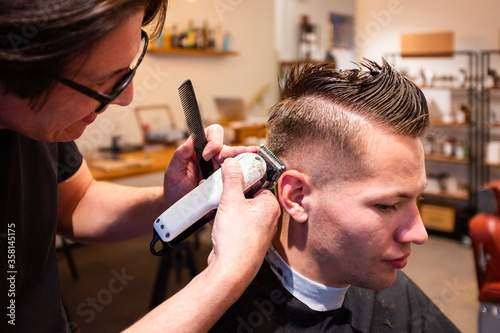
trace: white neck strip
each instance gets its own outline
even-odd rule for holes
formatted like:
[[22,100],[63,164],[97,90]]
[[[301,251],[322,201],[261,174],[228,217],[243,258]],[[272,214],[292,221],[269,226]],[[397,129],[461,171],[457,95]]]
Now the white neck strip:
[[339,288],[322,285],[303,276],[296,271],[285,262],[271,244],[266,255],[266,261],[269,263],[272,270],[285,288],[296,298],[313,310],[323,312],[337,309],[341,307],[346,293],[349,287]]

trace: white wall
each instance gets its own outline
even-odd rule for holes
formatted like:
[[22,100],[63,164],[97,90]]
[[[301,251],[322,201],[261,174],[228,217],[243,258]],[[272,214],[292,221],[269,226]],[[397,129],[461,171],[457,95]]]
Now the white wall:
[[169,27],[176,22],[181,29],[186,27],[190,19],[200,26],[205,19],[212,26],[220,23],[224,29],[232,32],[231,49],[240,54],[234,57],[212,57],[148,54],[139,68],[134,80],[135,94],[134,102],[128,107],[111,106],[91,125],[77,142],[83,153],[88,153],[97,146],[109,146],[117,126],[127,142],[137,143],[141,141],[141,133],[133,112],[134,107],[138,105],[169,104],[174,111],[177,125],[186,129],[184,117],[180,103],[177,90],[183,81],[188,78],[192,80],[203,117],[211,118],[217,114],[213,100],[214,96],[240,97],[248,101],[266,84],[270,84],[271,88],[264,97],[263,102],[250,111],[250,116],[263,116],[268,108],[276,103],[279,94],[277,86],[277,62],[274,47],[274,10],[273,1],[265,0],[222,0],[189,2],[185,0],[170,0],[166,23]]
[[[311,23],[317,26],[320,38],[320,48],[315,57],[316,60],[323,60],[327,50],[330,46],[329,39],[329,28],[328,23],[332,13],[355,17],[356,15],[356,0],[275,0],[276,8],[275,24],[276,44],[279,59],[285,61],[295,61],[298,57],[298,40],[300,23],[302,15],[307,15]],[[350,60],[356,60],[355,53],[339,50],[334,54],[340,68],[351,67]]]
[[492,0],[421,0],[417,1],[409,0],[357,0],[356,40],[360,55],[364,57],[376,59],[388,52],[400,52],[400,35],[406,33],[423,33],[428,32],[455,31],[455,50],[474,49],[496,49],[500,47],[500,1]]

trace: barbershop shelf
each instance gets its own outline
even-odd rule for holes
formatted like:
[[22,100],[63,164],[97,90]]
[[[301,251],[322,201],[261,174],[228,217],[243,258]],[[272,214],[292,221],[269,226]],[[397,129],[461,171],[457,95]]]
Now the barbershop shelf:
[[490,167],[493,167],[500,168],[500,163],[496,163],[487,161],[485,161],[484,160],[483,165]]
[[500,86],[496,86],[492,87],[484,87],[483,89],[486,91],[500,91]]
[[[426,89],[431,90],[445,90],[450,91],[467,93],[468,92],[470,88],[466,87],[458,87],[450,85],[418,85],[418,87],[424,90]],[[471,80],[470,77],[469,80]]]
[[466,191],[456,192],[441,191],[439,192],[423,192],[424,197],[425,196],[430,196],[444,198],[453,199],[464,200],[468,200],[469,196]]
[[443,155],[441,154],[426,154],[425,157],[426,160],[431,161],[460,164],[467,164],[469,163],[469,159],[465,158],[461,158],[461,159],[455,157]]
[[431,120],[430,124],[431,126],[440,127],[453,127],[464,128],[468,128],[470,124],[466,123],[458,123],[456,122],[446,123],[442,121],[438,120]]
[[206,56],[217,57],[232,56],[237,56],[239,52],[229,51],[220,51],[208,49],[193,49],[179,48],[159,49],[152,47],[148,49],[148,52],[160,54],[175,55],[183,55]]
[[499,75],[500,71],[500,49],[486,50],[481,51],[481,74],[483,81],[480,98],[481,102],[481,112],[478,121],[479,125],[479,132],[480,144],[483,149],[480,152],[479,158],[480,164],[480,184],[486,184],[498,179],[498,175],[500,167],[500,163],[490,162],[488,156],[488,145],[493,141],[497,141],[500,127],[500,122],[498,116],[498,103],[500,96],[500,79]]

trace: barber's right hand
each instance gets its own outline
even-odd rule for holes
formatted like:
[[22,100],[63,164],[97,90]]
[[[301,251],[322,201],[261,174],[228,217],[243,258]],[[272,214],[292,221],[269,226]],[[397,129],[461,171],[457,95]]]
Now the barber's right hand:
[[245,199],[243,191],[243,175],[240,165],[232,158],[227,158],[222,166],[223,190],[219,207],[213,224],[212,237],[213,248],[208,259],[208,265],[216,265],[230,274],[241,274],[240,278],[249,283],[256,275],[263,261],[264,256],[277,229],[277,223],[280,213],[280,206],[274,195],[268,190],[260,190],[253,198]]
[[[201,173],[198,164],[194,146],[192,139],[189,137],[184,144],[177,148],[165,173],[164,180],[164,185],[165,209],[171,206],[199,184]],[[203,156],[206,161],[212,160],[215,171],[226,158],[233,157],[246,152],[257,153],[260,147],[254,146],[249,147],[241,146],[227,146],[223,145],[224,132],[222,126],[214,124],[205,129],[206,136],[208,141],[206,146],[203,151]]]

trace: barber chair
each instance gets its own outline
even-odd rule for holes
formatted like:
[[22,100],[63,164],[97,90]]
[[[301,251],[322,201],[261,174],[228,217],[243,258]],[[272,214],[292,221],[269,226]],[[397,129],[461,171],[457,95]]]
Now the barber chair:
[[499,332],[500,324],[500,181],[496,181],[486,185],[485,189],[478,193],[478,214],[473,217],[469,223],[469,230],[473,248],[477,278],[479,289],[479,299],[480,303],[478,317],[478,333],[482,333]]

